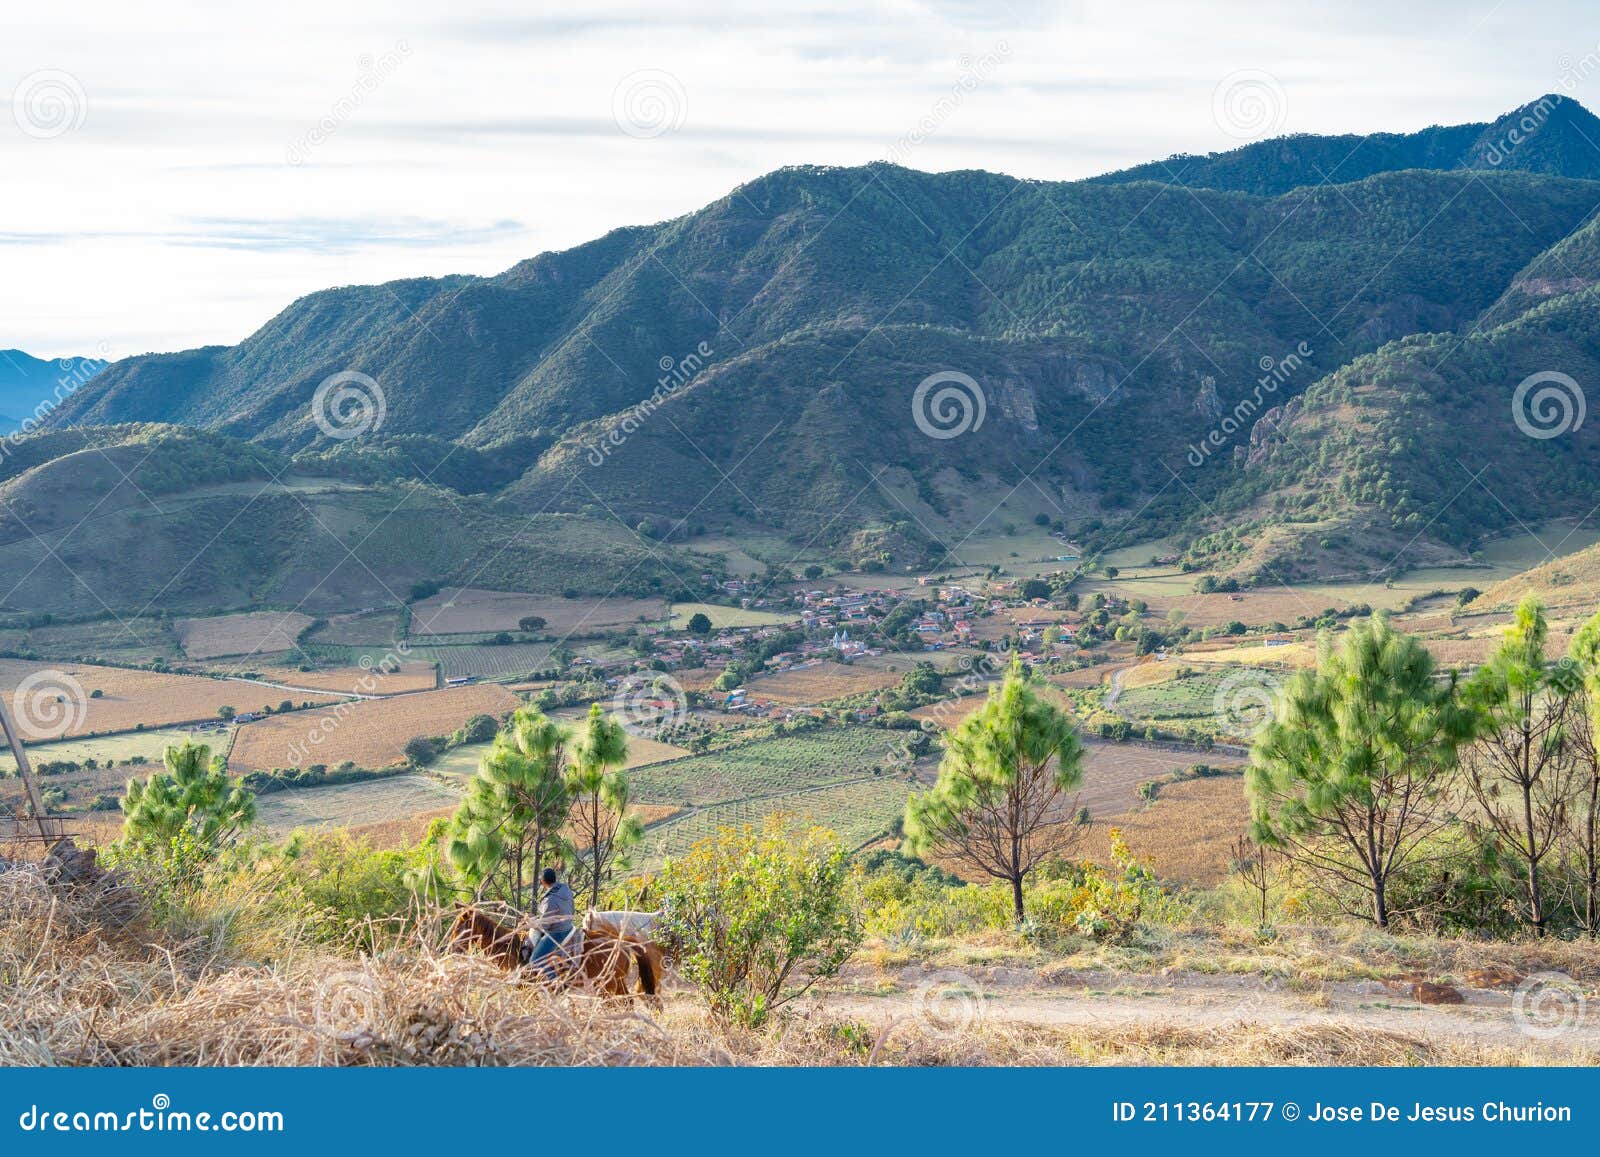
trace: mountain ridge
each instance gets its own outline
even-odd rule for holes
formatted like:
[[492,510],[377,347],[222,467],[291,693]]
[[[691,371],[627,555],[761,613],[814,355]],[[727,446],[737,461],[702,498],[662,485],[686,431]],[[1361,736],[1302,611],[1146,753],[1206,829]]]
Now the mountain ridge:
[[[407,477],[489,497],[511,512],[587,514],[664,535],[728,517],[852,551],[881,530],[909,564],[934,564],[961,534],[944,525],[972,486],[1031,482],[1053,518],[1109,528],[1137,511],[1153,532],[1182,532],[1192,563],[1229,567],[1245,578],[1300,566],[1306,540],[1264,496],[1314,490],[1283,449],[1297,431],[1318,440],[1319,470],[1351,483],[1313,496],[1324,538],[1343,538],[1308,573],[1382,568],[1397,543],[1417,560],[1454,551],[1504,521],[1494,514],[1442,518],[1431,480],[1410,478],[1423,456],[1354,445],[1330,414],[1403,446],[1414,396],[1430,396],[1416,341],[1446,361],[1462,346],[1482,375],[1508,374],[1536,351],[1554,351],[1588,370],[1587,334],[1575,335],[1571,301],[1600,274],[1600,150],[1573,151],[1593,117],[1576,102],[1557,101],[1501,165],[1461,167],[1542,102],[1487,123],[1388,136],[1359,164],[1377,170],[1339,185],[1300,182],[1306,157],[1335,148],[1341,138],[1286,137],[1207,158],[1213,182],[1241,184],[1259,166],[1276,165],[1277,194],[1140,179],[1134,170],[1079,182],[1028,181],[977,171],[933,175],[886,164],[776,169],[691,214],[529,258],[492,277],[425,278],[324,290],[297,300],[240,344],[123,359],[61,403],[51,428],[152,421],[200,427],[375,484]],[[919,382],[956,370],[979,384],[988,418],[956,438],[928,436],[910,409]],[[383,426],[349,442],[318,425],[311,406],[324,381],[367,374],[383,395]],[[1571,475],[1589,449],[1547,462],[1551,447],[1511,446],[1505,488],[1520,463],[1555,472],[1543,492],[1576,506],[1594,489]],[[1443,379],[1486,421],[1503,382],[1451,372]],[[1222,451],[1172,484],[1191,447],[1234,414]],[[1262,366],[1294,363],[1261,401]],[[1374,499],[1366,482],[1380,457],[1389,490]],[[1382,168],[1423,155],[1440,168]],[[1531,312],[1540,318],[1524,331],[1500,331]]]

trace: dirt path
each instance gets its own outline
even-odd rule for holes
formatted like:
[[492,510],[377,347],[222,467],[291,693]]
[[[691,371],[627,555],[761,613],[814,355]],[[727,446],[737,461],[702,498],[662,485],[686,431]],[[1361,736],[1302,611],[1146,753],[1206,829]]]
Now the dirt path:
[[901,972],[896,991],[883,995],[858,991],[831,993],[823,1001],[830,1009],[880,1025],[906,1018],[935,1017],[944,1022],[1107,1028],[1161,1024],[1220,1030],[1232,1024],[1289,1027],[1326,1025],[1355,1026],[1435,1042],[1450,1041],[1529,1052],[1555,1060],[1600,1052],[1600,1010],[1593,1001],[1568,1003],[1561,1031],[1547,1031],[1548,1020],[1524,1030],[1510,990],[1463,989],[1464,1004],[1424,1006],[1411,998],[1409,983],[1372,981],[1334,982],[1310,991],[1295,991],[1272,979],[1193,974],[1159,975],[1082,975],[1069,984],[1043,985],[1029,969],[991,969],[983,981],[962,973],[912,967]]
[[1109,688],[1103,705],[1107,711],[1114,711],[1116,703],[1122,691],[1122,682],[1124,674],[1129,668],[1124,667],[1112,671],[1109,682]]

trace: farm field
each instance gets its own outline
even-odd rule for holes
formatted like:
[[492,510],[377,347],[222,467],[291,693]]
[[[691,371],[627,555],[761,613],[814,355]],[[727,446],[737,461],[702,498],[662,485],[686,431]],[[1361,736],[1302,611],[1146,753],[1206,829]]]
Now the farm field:
[[786,706],[809,706],[845,697],[878,691],[898,684],[902,677],[900,673],[874,669],[852,664],[823,663],[816,666],[786,671],[753,679],[745,685],[752,696]]
[[130,617],[119,621],[102,621],[0,630],[0,649],[16,652],[28,651],[47,658],[93,661],[99,659],[120,663],[141,664],[158,659],[177,659],[181,653],[170,623],[163,619]]
[[172,627],[185,654],[191,659],[210,659],[228,656],[255,656],[291,650],[297,646],[297,636],[314,622],[310,616],[296,612],[251,612],[239,614],[179,620]]
[[[455,811],[453,806],[434,807],[409,817],[386,819],[350,825],[347,830],[351,837],[365,841],[374,848],[391,849],[413,846],[422,839],[433,819],[449,817]],[[670,818],[679,812],[679,808],[657,805],[635,805],[628,809],[648,827]]]
[[1132,853],[1147,861],[1160,878],[1196,886],[1216,885],[1228,874],[1234,840],[1248,829],[1250,815],[1242,775],[1227,775],[1163,785],[1155,802],[1139,804],[1122,813],[1094,819],[1076,855],[1105,865],[1110,862],[1110,828],[1119,828]]
[[1308,588],[1282,586],[1241,592],[1200,594],[1192,590],[1194,576],[1186,576],[1189,581],[1189,593],[1164,594],[1142,587],[1138,580],[1127,581],[1121,575],[1115,580],[1094,580],[1073,588],[1087,594],[1099,591],[1118,594],[1130,600],[1141,599],[1147,603],[1149,617],[1155,622],[1167,621],[1175,611],[1181,614],[1181,626],[1202,628],[1220,626],[1236,621],[1253,628],[1278,623],[1291,626],[1301,617],[1315,617],[1330,609],[1342,610],[1360,600],[1335,593],[1336,587],[1318,592]]
[[[402,655],[406,663],[437,664],[442,678],[475,676],[486,679],[520,678],[533,671],[545,670],[552,665],[553,645],[546,643],[512,643],[503,645],[477,644],[407,644]],[[379,645],[360,647],[313,644],[304,649],[319,661],[358,666],[364,661],[376,665],[382,663],[386,657],[402,654],[397,647]],[[580,653],[585,653],[585,648],[574,648]]]
[[516,631],[521,618],[538,615],[546,620],[545,632],[557,636],[601,634],[607,630],[644,622],[665,621],[667,609],[664,599],[568,599],[522,593],[471,588],[448,588],[412,606],[412,634],[420,636]]
[[[243,713],[286,697],[283,693],[240,681],[83,664],[0,659],[0,683],[14,689],[26,678],[35,676],[35,688],[52,688],[51,701],[44,706],[63,713],[46,718],[38,714],[37,705],[19,711],[14,690],[5,692],[25,739],[39,740],[84,735],[90,732],[127,731],[214,718],[221,707],[230,706]],[[296,701],[329,702],[336,696],[310,693],[292,696]],[[77,701],[74,685],[81,689],[85,698]],[[63,701],[52,701],[57,693]]]
[[[482,758],[492,748],[492,742],[464,745],[446,752],[427,768],[432,773],[456,780],[467,780],[476,774]],[[689,756],[688,750],[645,737],[630,734],[628,738],[629,769]],[[553,713],[553,718],[564,718],[560,713]],[[568,717],[567,722],[575,721]]]
[[904,777],[888,775],[757,799],[739,800],[691,810],[645,831],[643,867],[655,867],[666,857],[681,854],[699,840],[715,835],[720,828],[761,824],[768,815],[779,812],[793,815],[798,821],[832,828],[848,848],[861,847],[886,832],[902,814],[911,786]]
[[713,753],[654,764],[638,769],[630,775],[634,797],[644,803],[714,803],[788,792],[870,774],[874,767],[887,765],[893,748],[901,738],[893,732],[868,727],[825,727],[799,734],[764,739]]
[[1197,752],[1165,749],[1157,746],[1134,743],[1116,743],[1086,738],[1083,786],[1077,793],[1079,806],[1088,807],[1093,818],[1121,813],[1139,805],[1138,785],[1146,781],[1160,778],[1198,763],[1225,768],[1242,766],[1242,758],[1220,752]]
[[[956,726],[987,701],[988,691],[984,689],[971,694],[934,702],[915,709],[909,713],[910,717],[926,724],[932,723],[943,730]],[[1037,684],[1036,688],[1040,693],[1041,698],[1056,705],[1069,713],[1076,713],[1076,707],[1064,694],[1051,688],[1049,684]]]
[[[403,762],[405,744],[415,737],[448,735],[476,714],[505,715],[519,704],[517,697],[503,688],[491,685],[477,685],[381,699],[346,703],[338,716],[330,712],[301,712],[258,720],[240,727],[228,765],[234,773],[319,763],[332,767],[348,760],[360,767],[377,769]],[[309,754],[297,758],[297,749],[306,747]],[[310,736],[320,736],[320,743],[308,744]]]
[[1100,664],[1092,666],[1083,667],[1057,675],[1048,676],[1047,681],[1055,686],[1078,689],[1097,687],[1103,684],[1113,669],[1110,665]]
[[781,625],[798,621],[799,615],[791,613],[781,613],[730,607],[705,603],[677,603],[672,605],[671,622],[673,629],[685,629],[690,619],[697,613],[705,614],[715,629]]
[[316,643],[354,645],[393,643],[398,637],[401,621],[400,611],[383,610],[330,616],[321,626],[309,633],[306,641]]
[[454,809],[459,800],[459,793],[447,785],[423,774],[403,774],[350,783],[272,792],[258,797],[256,825],[280,836],[298,827],[369,825],[401,820]]
[[1216,647],[1186,647],[1181,653],[1178,661],[1185,664],[1261,665],[1288,668],[1311,667],[1316,663],[1316,643],[1307,639],[1302,641],[1273,646],[1261,644],[1227,645]]
[[[206,730],[162,729],[28,746],[28,753],[37,772],[51,763],[72,762],[80,764],[78,771],[40,776],[41,789],[62,789],[68,798],[53,810],[63,813],[83,813],[101,792],[120,797],[127,780],[134,775],[144,776],[161,767],[164,750],[169,745],[180,745],[186,740],[210,746],[214,754],[225,753],[231,740],[231,729],[220,726]],[[21,796],[22,788],[17,780],[9,779],[0,784],[0,795],[8,799]],[[14,776],[15,762],[8,752],[0,757],[0,776]],[[129,764],[130,759],[143,756],[145,764]],[[81,767],[91,758],[98,764],[96,768]]]
[[[151,764],[159,763],[166,746],[180,744],[187,739],[211,746],[214,752],[224,752],[230,743],[232,726],[220,724],[205,728],[166,728],[32,744],[25,748],[34,766],[52,762],[83,762],[91,758],[102,764],[113,761],[120,765],[137,756],[143,756]],[[15,773],[15,760],[4,746],[0,743],[0,776],[9,776]]]
[[1122,668],[1117,676],[1118,684],[1124,692],[1135,689],[1153,686],[1175,678],[1184,665],[1176,660],[1159,661],[1142,662],[1130,667]]
[[1212,669],[1146,686],[1124,688],[1115,705],[1117,711],[1134,719],[1147,720],[1190,720],[1217,717],[1220,696],[1224,715],[1243,698],[1253,704],[1256,700],[1249,695],[1252,688],[1278,688],[1285,677],[1283,673],[1259,667],[1247,666],[1222,670]]
[[261,667],[252,669],[262,681],[300,688],[367,695],[389,695],[431,690],[438,686],[435,668],[431,662],[407,661],[392,671],[381,671],[375,666],[370,669],[358,665],[306,672],[290,667]]

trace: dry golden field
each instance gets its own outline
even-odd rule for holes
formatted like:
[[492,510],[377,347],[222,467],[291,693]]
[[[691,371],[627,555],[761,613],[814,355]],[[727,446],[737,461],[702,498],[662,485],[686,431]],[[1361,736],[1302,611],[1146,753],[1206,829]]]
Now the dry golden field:
[[252,612],[242,614],[179,620],[174,623],[174,631],[186,655],[193,659],[208,659],[229,656],[246,656],[270,654],[295,648],[298,635],[314,622],[311,617],[297,612]]
[[753,679],[745,685],[752,696],[787,706],[808,706],[862,693],[873,692],[897,685],[902,679],[901,673],[830,662],[811,667],[786,671]]
[[412,606],[412,632],[417,635],[466,634],[517,630],[520,619],[536,615],[546,620],[545,632],[558,636],[595,634],[645,621],[659,622],[667,619],[667,603],[659,599],[566,599],[515,592],[493,591],[470,588],[448,588]]
[[1316,663],[1316,645],[1311,642],[1292,642],[1284,645],[1268,646],[1260,644],[1234,645],[1218,648],[1185,648],[1180,659],[1184,662],[1194,664],[1230,664],[1260,666],[1311,667]]
[[[415,737],[448,735],[476,714],[504,715],[518,706],[521,700],[503,687],[485,684],[345,704],[339,712],[301,712],[259,720],[240,727],[228,764],[234,773],[319,763],[332,767],[348,760],[361,767],[377,769],[404,762],[404,745]],[[310,753],[296,760],[293,753],[303,748]],[[320,737],[320,742],[307,742],[312,735]]]
[[1181,613],[1180,625],[1200,628],[1220,626],[1236,620],[1254,628],[1276,622],[1291,625],[1303,616],[1316,617],[1330,608],[1343,609],[1351,605],[1348,600],[1328,593],[1282,587],[1231,593],[1154,594],[1142,592],[1138,583],[1119,581],[1096,582],[1077,588],[1089,593],[1098,588],[1147,603],[1147,614],[1153,622],[1166,621],[1174,611]]
[[0,659],[0,682],[13,689],[28,679],[30,692],[19,707],[13,690],[5,693],[26,739],[41,740],[99,732],[133,730],[215,718],[220,707],[229,706],[244,713],[291,696],[296,701],[331,702],[333,695],[305,693],[290,696],[278,690],[235,680],[188,676],[85,664]]
[[1121,669],[1120,686],[1125,690],[1155,685],[1175,678],[1183,666],[1181,662],[1174,660],[1142,662],[1131,667]]
[[1084,857],[1099,862],[1109,862],[1109,828],[1119,827],[1132,852],[1148,862],[1162,879],[1203,886],[1217,883],[1228,873],[1234,840],[1246,831],[1250,819],[1242,774],[1163,784],[1157,799],[1148,805],[1137,805],[1124,812],[1096,818],[1082,846]]

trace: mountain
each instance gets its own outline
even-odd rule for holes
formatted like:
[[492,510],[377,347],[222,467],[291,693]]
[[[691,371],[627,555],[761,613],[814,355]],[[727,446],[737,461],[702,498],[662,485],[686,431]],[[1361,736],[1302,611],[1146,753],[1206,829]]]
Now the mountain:
[[[332,289],[298,300],[239,345],[123,359],[67,398],[46,421],[54,436],[95,428],[199,428],[314,478],[337,478],[367,494],[413,487],[470,509],[476,533],[503,520],[564,517],[625,534],[648,553],[722,523],[781,535],[847,562],[936,566],[974,531],[1020,514],[1064,520],[1092,549],[1177,534],[1190,563],[1251,577],[1361,574],[1456,557],[1510,520],[1584,513],[1599,500],[1589,427],[1570,438],[1526,438],[1511,424],[1510,393],[1525,376],[1551,369],[1593,382],[1599,154],[1577,148],[1595,119],[1574,102],[1545,99],[1494,122],[1384,138],[1287,138],[1212,157],[1157,185],[1133,171],[1084,182],[1032,182],[981,172],[928,174],[891,166],[779,169],[695,213],[525,261],[494,277],[451,277]],[[913,401],[955,383],[945,433]],[[443,555],[411,569],[438,579],[471,577]],[[315,403],[341,382],[352,391],[347,414]],[[683,557],[650,574],[660,582],[704,563]],[[567,581],[543,566],[513,582],[547,584]],[[331,489],[321,503],[358,502]]]
[[126,616],[269,606],[297,607],[313,614],[403,602],[413,584],[455,579],[490,587],[644,596],[675,593],[718,565],[666,545],[649,543],[612,522],[558,514],[511,517],[502,507],[440,487],[307,473],[287,458],[260,446],[191,428],[151,425],[73,428],[25,438],[0,467],[0,613]]
[[15,433],[26,420],[32,423],[84,384],[106,366],[103,361],[94,358],[72,357],[53,360],[41,360],[18,350],[0,350],[0,435]]
[[1550,93],[1491,122],[1429,127],[1410,134],[1377,133],[1330,136],[1299,134],[1254,143],[1236,149],[1204,155],[1180,154],[1096,178],[1104,182],[1156,181],[1194,188],[1220,189],[1276,196],[1297,187],[1347,183],[1383,173],[1410,170],[1524,171],[1600,180],[1600,120],[1578,102]]

